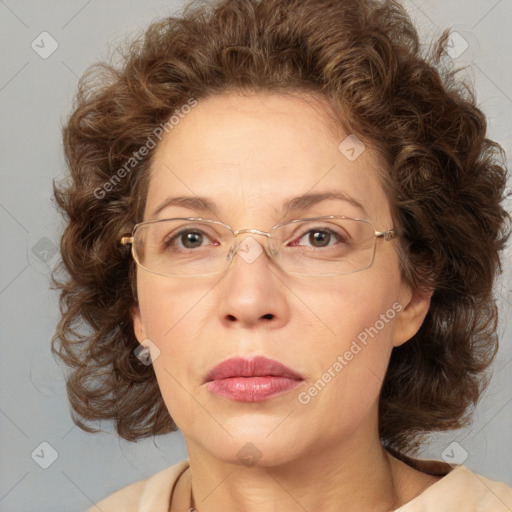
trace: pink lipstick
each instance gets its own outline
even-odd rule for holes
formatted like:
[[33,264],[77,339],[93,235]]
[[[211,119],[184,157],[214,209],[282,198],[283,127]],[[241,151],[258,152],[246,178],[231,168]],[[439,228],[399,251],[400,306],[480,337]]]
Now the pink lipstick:
[[259,356],[251,359],[236,357],[225,360],[213,368],[208,374],[205,380],[207,387],[211,392],[236,401],[251,402],[263,401],[297,387],[303,380],[301,375],[277,361]]

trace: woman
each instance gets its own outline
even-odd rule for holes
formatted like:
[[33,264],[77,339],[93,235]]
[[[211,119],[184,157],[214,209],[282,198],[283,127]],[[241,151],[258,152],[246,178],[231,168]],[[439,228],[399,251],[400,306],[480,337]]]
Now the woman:
[[[512,489],[459,465],[458,444],[447,448],[455,463],[414,459],[427,433],[465,426],[487,382],[487,370],[496,352],[496,310],[492,288],[509,231],[503,206],[507,173],[499,158],[499,146],[486,138],[486,117],[440,63],[446,36],[429,59],[420,55],[417,33],[400,5],[393,1],[225,0],[209,6],[189,7],[182,16],[153,23],[140,40],[132,42],[117,65],[93,67],[81,82],[75,109],[63,132],[71,181],[55,188],[56,199],[68,222],[60,243],[66,277],[55,283],[62,289],[62,315],[53,348],[73,370],[67,383],[76,423],[91,432],[90,420],[113,419],[120,437],[131,440],[181,429],[189,459],[103,499],[92,511],[327,511],[512,510]],[[85,321],[91,330],[80,333],[76,325]]]

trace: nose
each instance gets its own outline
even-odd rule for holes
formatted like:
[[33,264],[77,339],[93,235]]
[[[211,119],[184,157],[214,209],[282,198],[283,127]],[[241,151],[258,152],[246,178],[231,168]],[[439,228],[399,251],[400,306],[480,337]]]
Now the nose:
[[228,273],[223,280],[223,284],[218,291],[219,295],[218,309],[221,320],[227,326],[243,326],[247,328],[262,325],[267,327],[278,328],[286,323],[289,315],[289,306],[286,296],[286,287],[282,281],[279,271],[272,261],[272,250],[268,243],[269,239],[258,235],[253,229],[237,237],[237,241],[228,255],[231,265]]

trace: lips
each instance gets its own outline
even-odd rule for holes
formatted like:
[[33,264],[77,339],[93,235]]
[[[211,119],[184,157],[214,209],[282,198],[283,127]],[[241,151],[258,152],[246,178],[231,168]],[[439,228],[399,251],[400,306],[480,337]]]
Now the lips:
[[260,402],[294,389],[304,380],[301,375],[277,361],[260,356],[250,359],[236,357],[223,361],[209,372],[204,382],[208,390],[218,395],[235,401],[246,402]]
[[222,362],[213,368],[207,375],[205,382],[235,377],[284,377],[293,380],[303,380],[301,375],[277,361],[265,357],[259,356],[254,358],[249,359],[238,357],[233,357]]

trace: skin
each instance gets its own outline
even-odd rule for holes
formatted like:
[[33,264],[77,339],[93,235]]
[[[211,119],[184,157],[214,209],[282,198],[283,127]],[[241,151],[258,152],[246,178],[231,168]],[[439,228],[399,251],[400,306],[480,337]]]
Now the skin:
[[[403,505],[439,479],[415,470],[391,457],[382,447],[378,433],[378,398],[392,349],[408,340],[417,332],[428,310],[430,297],[418,293],[401,281],[395,242],[378,240],[374,263],[368,270],[329,278],[295,277],[284,274],[265,253],[249,264],[237,255],[227,273],[203,278],[163,277],[137,268],[138,303],[131,312],[138,341],[149,338],[161,351],[153,364],[166,407],[185,437],[191,467],[178,482],[171,510],[188,510],[191,486],[198,512],[223,510],[253,512],[320,510],[326,512],[343,511],[388,511]],[[252,228],[267,231],[278,222],[311,216],[340,214],[368,219],[378,231],[393,228],[390,205],[379,180],[379,159],[370,146],[352,163],[337,148],[347,134],[332,124],[321,97],[264,93],[245,95],[228,93],[203,99],[161,142],[154,152],[144,219],[201,216],[225,222],[235,229]],[[207,390],[202,380],[214,365],[234,355],[261,355],[278,360],[301,374],[304,380],[298,388],[262,402],[246,404],[218,396]],[[296,398],[318,380],[365,328],[373,325],[397,300],[403,308],[306,406]],[[283,219],[281,207],[285,201],[302,193],[341,190],[365,206],[367,217],[347,201],[328,200]],[[154,208],[171,195],[206,196],[218,205],[219,215],[176,206],[169,207],[153,217]],[[249,442],[256,447],[261,457],[254,466],[245,465],[236,454]]]

